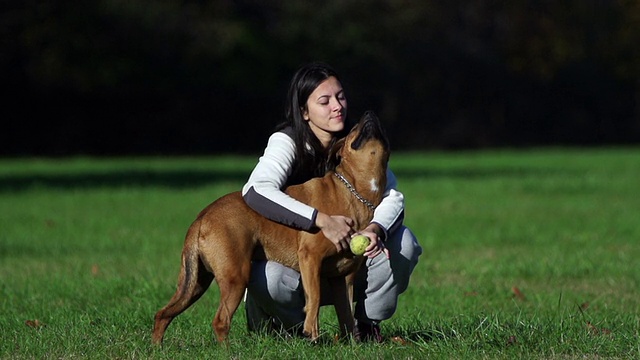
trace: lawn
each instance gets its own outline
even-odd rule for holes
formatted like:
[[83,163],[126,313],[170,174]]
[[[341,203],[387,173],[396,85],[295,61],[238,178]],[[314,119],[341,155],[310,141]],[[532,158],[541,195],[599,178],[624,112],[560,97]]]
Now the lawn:
[[168,301],[175,289],[184,234],[197,213],[213,199],[241,188],[258,157],[232,156],[172,158],[130,158],[0,159],[0,358],[156,358],[160,359],[213,358],[253,359],[333,358],[526,359],[536,358],[569,359],[640,358],[640,243],[640,148],[559,149],[540,149],[439,153],[394,153],[390,162],[406,200],[406,224],[417,234],[424,251],[407,292],[401,296],[397,314],[381,326],[387,340],[382,344],[334,343],[337,325],[332,308],[321,309],[321,343],[247,333],[243,309],[235,314],[229,345],[214,344],[210,325],[217,303],[217,288],[213,285],[207,294],[168,328],[162,349],[149,344],[154,313]]

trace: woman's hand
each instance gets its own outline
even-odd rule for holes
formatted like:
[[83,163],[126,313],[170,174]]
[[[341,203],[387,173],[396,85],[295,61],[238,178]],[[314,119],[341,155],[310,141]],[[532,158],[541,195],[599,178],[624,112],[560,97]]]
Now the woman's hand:
[[330,216],[326,214],[318,212],[316,219],[316,225],[323,233],[325,237],[331,241],[335,245],[338,252],[340,252],[349,248],[349,242],[352,236],[355,232],[352,227],[354,223],[353,219],[345,216],[337,215]]
[[384,233],[378,224],[372,223],[364,229],[357,233],[367,236],[371,241],[369,245],[365,250],[365,252],[363,255],[369,258],[373,258],[381,253],[385,253],[387,258],[389,258],[389,252],[382,241],[380,234],[384,234]]

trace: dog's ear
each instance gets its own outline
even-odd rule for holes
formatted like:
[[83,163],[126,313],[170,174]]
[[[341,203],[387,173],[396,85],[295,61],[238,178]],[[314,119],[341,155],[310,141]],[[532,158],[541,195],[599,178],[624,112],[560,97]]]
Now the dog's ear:
[[329,162],[333,162],[338,163],[340,159],[340,151],[343,147],[345,143],[345,138],[341,138],[334,143],[329,152],[328,160]]

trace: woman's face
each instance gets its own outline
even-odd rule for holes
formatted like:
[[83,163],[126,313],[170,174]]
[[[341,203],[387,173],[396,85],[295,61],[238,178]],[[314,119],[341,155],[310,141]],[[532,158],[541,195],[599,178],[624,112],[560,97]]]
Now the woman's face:
[[309,125],[314,133],[326,148],[336,133],[344,129],[347,109],[347,101],[344,92],[340,83],[335,77],[329,77],[321,83],[311,94],[307,100],[306,107],[303,111],[303,118],[308,121]]

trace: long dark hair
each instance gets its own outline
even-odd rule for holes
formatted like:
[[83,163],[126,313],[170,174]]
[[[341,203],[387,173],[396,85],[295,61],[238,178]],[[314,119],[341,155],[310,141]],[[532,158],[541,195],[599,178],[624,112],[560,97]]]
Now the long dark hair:
[[303,118],[303,114],[306,109],[308,99],[312,92],[324,81],[330,77],[334,77],[342,83],[336,71],[330,65],[320,62],[314,62],[302,66],[295,73],[290,83],[285,106],[285,121],[276,128],[277,131],[291,130],[291,134],[296,146],[296,163],[289,181],[289,185],[303,182],[313,177],[322,176],[337,165],[334,159],[329,159],[328,152],[338,138],[345,136],[348,131],[347,122],[342,132],[333,138],[332,142],[326,150],[312,131],[307,121]]

